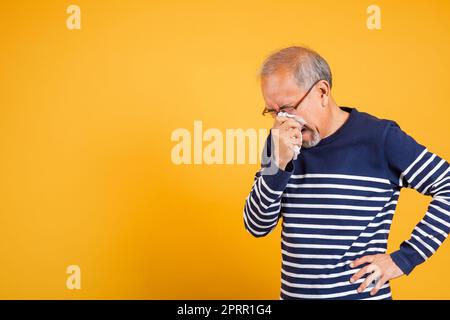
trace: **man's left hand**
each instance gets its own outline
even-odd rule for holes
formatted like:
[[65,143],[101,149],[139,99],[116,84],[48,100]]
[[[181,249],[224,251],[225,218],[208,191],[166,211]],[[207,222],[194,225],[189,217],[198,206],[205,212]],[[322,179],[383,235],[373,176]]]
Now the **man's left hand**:
[[354,261],[350,264],[350,267],[354,268],[359,266],[365,263],[370,263],[362,268],[349,279],[352,284],[366,274],[369,273],[367,277],[357,290],[360,293],[364,291],[370,283],[377,279],[378,280],[374,288],[370,291],[370,295],[375,295],[386,282],[392,279],[400,277],[404,274],[402,270],[396,265],[392,259],[389,254],[378,254],[374,255],[370,255],[364,256]]

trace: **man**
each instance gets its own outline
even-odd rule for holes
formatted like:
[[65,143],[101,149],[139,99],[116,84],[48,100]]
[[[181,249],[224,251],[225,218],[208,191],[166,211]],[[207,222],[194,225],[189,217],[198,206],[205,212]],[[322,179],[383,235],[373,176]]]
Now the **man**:
[[[282,259],[280,299],[392,299],[389,281],[410,272],[435,252],[450,232],[450,164],[430,151],[403,131],[394,120],[381,119],[351,107],[337,106],[331,95],[332,75],[327,62],[313,50],[301,47],[289,47],[274,53],[266,59],[261,70],[261,86],[266,107],[262,113],[274,117],[274,123],[266,143],[265,154],[269,159],[256,174],[251,191],[245,202],[244,223],[246,230],[256,237],[265,236],[273,230],[282,215]],[[413,188],[422,194],[432,196],[427,212],[414,229],[410,239],[402,242],[399,249],[390,254],[386,253],[388,236],[392,219],[402,187]],[[300,147],[300,154],[294,158],[294,146]],[[278,116],[279,111],[296,117]]]

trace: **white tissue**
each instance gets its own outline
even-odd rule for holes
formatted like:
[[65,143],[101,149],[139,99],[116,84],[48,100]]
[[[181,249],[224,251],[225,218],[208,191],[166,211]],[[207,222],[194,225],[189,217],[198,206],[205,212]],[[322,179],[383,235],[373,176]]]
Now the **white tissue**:
[[[298,120],[295,115],[290,114],[286,112],[278,112],[277,116],[283,116],[291,118],[295,118],[295,120],[299,122],[302,126],[304,124],[303,122]],[[301,147],[297,145],[295,145],[294,148],[294,155],[293,159],[296,160],[298,155],[300,154]]]

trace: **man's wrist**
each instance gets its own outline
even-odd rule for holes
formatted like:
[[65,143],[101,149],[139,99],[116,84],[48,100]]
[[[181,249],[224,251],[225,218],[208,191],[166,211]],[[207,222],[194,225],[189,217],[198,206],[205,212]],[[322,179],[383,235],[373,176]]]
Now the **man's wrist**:
[[403,253],[400,249],[391,253],[390,256],[393,261],[402,271],[405,275],[409,275],[415,267]]
[[284,171],[288,171],[289,172],[293,170],[293,166],[292,159],[286,162],[282,161],[281,161],[277,164],[278,168]]
[[287,185],[292,174],[293,174],[294,168],[292,161],[291,161],[286,164],[284,169],[280,168],[279,165],[273,164],[269,173],[265,169],[262,173],[262,178],[269,188],[275,191],[279,192],[283,192]]

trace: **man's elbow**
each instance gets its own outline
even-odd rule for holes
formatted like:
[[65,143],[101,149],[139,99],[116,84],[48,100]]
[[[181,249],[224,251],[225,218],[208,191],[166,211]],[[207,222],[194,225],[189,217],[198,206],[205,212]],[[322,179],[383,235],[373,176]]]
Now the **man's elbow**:
[[267,236],[272,230],[272,229],[265,231],[259,231],[255,230],[249,226],[248,225],[244,218],[244,227],[247,232],[251,235],[256,238],[259,238]]
[[247,229],[246,229],[250,235],[251,234],[253,237],[257,238],[261,238],[266,236],[271,232],[269,231],[270,232],[259,233],[255,233]]

